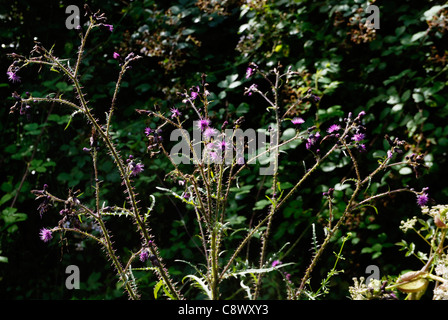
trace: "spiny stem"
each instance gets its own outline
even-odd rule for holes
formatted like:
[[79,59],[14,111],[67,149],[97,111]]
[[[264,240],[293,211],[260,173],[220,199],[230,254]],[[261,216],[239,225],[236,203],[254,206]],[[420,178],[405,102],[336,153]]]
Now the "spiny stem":
[[[69,77],[74,86],[75,90],[80,102],[81,107],[80,107],[73,103],[60,99],[45,99],[48,100],[54,100],[64,104],[68,105],[85,114],[97,133],[101,137],[115,162],[125,185],[128,196],[137,225],[146,243],[150,242],[151,238],[141,218],[129,176],[123,163],[117,151],[109,138],[108,132],[109,131],[104,131],[92,114],[84,97],[77,75],[79,69],[79,63],[88,33],[92,27],[92,24],[90,24],[85,36],[83,37],[82,42],[78,56],[78,62],[76,67],[74,73],[69,70],[56,58],[52,54],[45,50],[45,52],[52,63],[42,63],[54,66],[55,64],[63,73]],[[167,286],[175,298],[179,299],[180,297],[177,291],[172,284],[166,272],[163,268],[158,268],[159,274],[164,280]],[[111,247],[108,247],[108,251],[120,275],[122,273],[121,266],[111,250]],[[110,116],[107,123],[110,124]],[[131,297],[136,297],[133,293]],[[152,254],[156,254],[155,250]],[[108,125],[106,129],[107,130],[109,129]]]
[[[274,172],[272,184],[272,190],[273,202],[270,207],[272,214],[270,214],[267,222],[266,229],[262,237],[262,242],[259,265],[259,269],[263,268],[265,261],[267,244],[271,226],[273,216],[276,211],[276,193],[278,178],[278,170],[279,154],[278,149],[275,151],[274,162]],[[281,125],[279,113],[278,97],[279,81],[279,73],[276,69],[276,77],[274,86],[272,89],[274,96],[274,107],[276,126],[274,130],[274,145],[277,146],[279,145],[279,141],[281,134]],[[255,301],[258,297],[259,293],[263,274],[261,272],[258,276],[257,282],[255,288],[254,297]]]

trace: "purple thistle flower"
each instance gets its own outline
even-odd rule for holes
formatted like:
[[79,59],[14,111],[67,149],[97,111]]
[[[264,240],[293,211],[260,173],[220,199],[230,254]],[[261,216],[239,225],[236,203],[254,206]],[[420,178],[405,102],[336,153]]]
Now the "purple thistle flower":
[[9,71],[7,72],[8,78],[8,80],[14,83],[17,83],[21,81],[21,78],[15,73],[11,71]]
[[315,145],[318,140],[320,137],[320,133],[318,132],[315,134],[310,134],[307,140],[306,144],[306,148],[309,149],[314,145]]
[[171,118],[178,117],[182,114],[181,113],[177,108],[171,108],[170,110],[172,114],[171,117]]
[[304,123],[305,122],[302,118],[298,117],[296,117],[292,119],[291,122],[295,125],[299,125]]
[[136,176],[137,175],[143,171],[144,171],[144,165],[140,163],[136,164],[132,169],[132,173],[131,171],[132,176]]
[[428,194],[424,193],[422,194],[417,196],[417,204],[422,207],[426,205],[429,200]]
[[147,250],[145,250],[141,252],[140,255],[140,261],[144,262],[148,260],[149,256],[149,254]]
[[215,151],[211,151],[209,154],[211,162],[214,163],[219,163],[217,162],[221,159],[220,158],[219,154]]
[[217,135],[218,133],[219,132],[215,129],[210,127],[208,127],[204,130],[203,135],[206,140],[210,140],[211,138],[212,137]]
[[191,93],[191,97],[194,101],[196,99],[199,94],[199,93],[192,91]]
[[201,119],[198,121],[198,125],[197,125],[200,130],[203,131],[210,126],[211,122],[209,119],[203,118],[205,119]]
[[217,144],[217,148],[218,148],[222,151],[224,152],[226,150],[230,148],[228,147],[230,147],[228,143],[223,139],[222,141],[218,141]]
[[42,228],[44,229],[41,229],[39,235],[40,233],[40,239],[45,242],[47,242],[51,240],[53,236],[52,235],[52,231],[46,228]]
[[145,135],[148,136],[152,133],[153,133],[153,130],[151,129],[152,128],[146,127],[144,131]]
[[352,138],[353,141],[359,142],[365,139],[365,135],[362,133],[359,133],[355,134]]
[[151,128],[147,127],[146,129],[145,127],[145,135],[149,136],[150,134],[154,132]]
[[311,139],[307,139],[306,145],[306,149],[310,149],[313,144],[312,140]]
[[190,88],[191,94],[192,95],[190,95],[193,100],[195,100],[199,95],[199,90],[200,92],[199,86],[194,87]]
[[330,126],[327,130],[328,133],[331,133],[339,131],[342,128],[338,125],[334,124]]
[[272,267],[275,267],[282,264],[283,263],[279,260],[276,260],[272,262]]
[[250,67],[249,66],[246,70],[246,79],[248,79],[255,73],[255,69],[254,69]]

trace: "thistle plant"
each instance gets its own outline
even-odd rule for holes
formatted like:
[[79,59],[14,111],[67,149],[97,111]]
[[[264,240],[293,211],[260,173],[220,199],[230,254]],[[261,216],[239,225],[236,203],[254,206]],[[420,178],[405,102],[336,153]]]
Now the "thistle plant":
[[[289,272],[281,272],[285,283],[287,299],[313,298],[328,293],[328,284],[331,278],[338,274],[337,263],[343,259],[342,249],[349,235],[342,236],[343,242],[332,269],[317,291],[313,292],[309,285],[312,273],[324,252],[335,238],[349,215],[384,197],[403,192],[415,193],[421,206],[427,202],[427,190],[417,191],[410,188],[402,188],[374,194],[367,192],[371,183],[382,176],[389,167],[409,165],[419,177],[424,167],[423,156],[415,154],[405,155],[406,142],[386,136],[389,148],[374,170],[368,173],[362,172],[359,163],[367,151],[366,112],[351,113],[324,128],[318,119],[303,113],[291,117],[291,110],[299,109],[303,101],[312,101],[318,110],[321,99],[319,87],[306,88],[299,99],[292,103],[285,103],[281,93],[284,86],[302,77],[301,73],[279,65],[267,72],[252,62],[248,67],[245,76],[247,82],[264,81],[270,89],[263,91],[261,84],[253,82],[242,93],[249,99],[259,96],[265,105],[267,122],[262,124],[264,136],[249,135],[252,140],[244,141],[241,131],[244,127],[244,118],[230,119],[220,123],[210,112],[211,101],[207,77],[204,73],[199,84],[179,93],[181,105],[164,110],[156,105],[136,110],[144,120],[157,120],[157,127],[147,127],[142,134],[146,139],[149,157],[167,157],[173,169],[165,175],[176,183],[176,188],[157,188],[176,198],[194,213],[203,261],[197,264],[182,260],[195,270],[195,274],[188,274],[175,281],[169,272],[160,253],[150,226],[153,205],[145,211],[139,205],[139,196],[134,187],[134,181],[148,172],[140,160],[131,155],[124,158],[125,151],[119,150],[112,140],[113,118],[122,81],[131,64],[136,64],[141,57],[130,52],[125,58],[117,53],[113,55],[120,67],[109,109],[103,122],[99,119],[86,97],[81,80],[83,55],[89,34],[96,28],[113,30],[113,26],[108,24],[105,16],[99,12],[94,13],[88,8],[89,21],[85,31],[80,30],[81,41],[74,65],[70,59],[60,59],[40,43],[36,44],[28,57],[12,53],[14,61],[8,70],[10,81],[20,81],[19,70],[29,66],[47,67],[64,75],[74,87],[75,97],[72,101],[60,96],[37,97],[13,93],[15,103],[11,111],[26,114],[27,110],[41,103],[53,103],[72,109],[72,117],[81,114],[91,131],[89,146],[83,146],[83,150],[90,154],[94,176],[94,206],[89,206],[70,189],[64,198],[54,194],[50,185],[33,191],[39,201],[38,212],[42,215],[58,207],[61,219],[56,227],[43,227],[39,235],[42,241],[49,242],[56,233],[74,232],[92,240],[100,246],[113,265],[120,282],[131,300],[140,297],[132,265],[135,259],[151,262],[152,267],[139,269],[154,272],[158,278],[157,291],[161,286],[169,299],[183,299],[186,280],[198,288],[210,299],[223,299],[221,288],[226,280],[238,278],[247,298],[254,299],[260,298],[264,274],[298,265],[286,261],[287,254],[271,252],[268,245],[274,228],[273,221],[287,204],[334,154],[343,155],[343,165],[351,169],[352,174],[341,179],[339,185],[352,184],[341,210],[334,195],[338,187],[330,188],[323,193],[325,217],[322,227],[325,237],[320,243],[315,239],[312,259],[301,279],[292,279]],[[245,233],[236,245],[230,240],[229,203],[239,187],[239,176],[261,162],[270,164],[268,168],[260,168],[260,175],[269,176],[270,187],[263,190],[269,205],[258,219],[244,229]],[[125,261],[118,256],[105,220],[124,215],[131,219],[140,238],[140,244]],[[126,205],[103,205],[98,158],[105,154],[112,158],[121,178],[121,185],[126,195]],[[285,178],[280,169],[281,162],[287,155],[283,150],[294,143],[305,145],[305,150],[312,160],[301,177],[288,177],[288,182],[294,179],[290,190],[281,189]],[[251,242],[259,240],[259,251],[256,262],[241,257]],[[180,138],[181,142],[170,150],[163,136],[170,128],[172,138]],[[287,128],[295,131],[291,137],[283,138]],[[93,225],[96,233],[85,227],[86,223]],[[182,186],[182,192],[177,192],[177,186]],[[254,138],[261,140],[257,147]]]
[[[319,291],[324,289],[330,278],[336,274],[336,264],[318,291],[313,293],[307,290],[312,271],[326,248],[349,214],[368,205],[373,201],[400,192],[413,192],[420,198],[425,197],[426,193],[403,188],[363,197],[362,190],[368,188],[373,179],[388,168],[405,164],[412,166],[416,171],[425,166],[420,157],[408,156],[402,161],[392,162],[394,154],[403,155],[405,142],[398,139],[392,141],[387,135],[385,139],[391,144],[386,156],[372,173],[361,177],[357,157],[353,154],[366,152],[363,118],[367,115],[362,111],[356,116],[350,114],[338,124],[330,125],[323,137],[316,126],[299,128],[306,121],[299,117],[287,118],[288,111],[297,106],[301,101],[286,107],[280,105],[279,92],[286,81],[300,74],[289,69],[283,72],[278,67],[267,73],[263,72],[254,64],[250,64],[246,73],[247,80],[258,74],[267,81],[271,90],[267,93],[259,90],[257,85],[253,84],[246,88],[244,93],[249,96],[259,94],[267,104],[267,110],[272,117],[273,125],[269,127],[271,143],[262,147],[257,155],[252,155],[249,149],[247,160],[238,156],[238,141],[233,142],[234,132],[242,125],[241,117],[234,122],[233,130],[227,131],[223,129],[231,124],[227,122],[213,127],[208,113],[209,99],[208,85],[204,74],[201,84],[181,94],[186,109],[194,110],[194,114],[197,118],[195,128],[202,133],[197,140],[191,140],[185,125],[189,119],[180,117],[181,113],[178,109],[171,109],[171,117],[160,110],[137,110],[142,114],[164,120],[158,129],[170,124],[178,130],[185,143],[182,155],[193,155],[186,163],[196,163],[193,171],[186,174],[175,154],[170,153],[159,143],[158,148],[173,163],[173,170],[169,175],[180,181],[186,190],[181,194],[165,188],[158,188],[168,192],[180,200],[194,208],[202,240],[203,252],[207,262],[207,270],[201,270],[195,267],[199,275],[189,275],[210,299],[219,299],[219,286],[224,279],[249,273],[247,270],[239,270],[234,266],[240,253],[257,233],[261,235],[260,251],[258,265],[249,270],[254,276],[252,289],[244,287],[248,297],[255,299],[259,296],[263,275],[279,266],[283,267],[288,264],[269,263],[267,247],[274,217],[288,201],[325,161],[337,150],[341,151],[351,160],[355,173],[355,177],[342,180],[341,184],[352,182],[356,187],[345,206],[345,210],[336,217],[333,211],[333,187],[323,194],[327,201],[329,208],[328,224],[324,228],[326,236],[323,242],[316,246],[315,254],[297,289],[293,285],[288,276],[285,280],[289,298],[294,299],[320,295]],[[240,243],[225,260],[220,263],[221,250],[224,240],[223,234],[227,233],[226,216],[226,206],[231,195],[231,186],[236,185],[239,174],[266,153],[273,155],[271,192],[265,195],[270,203],[269,209],[256,225],[251,228]],[[314,155],[314,163],[286,194],[280,187],[279,172],[279,149],[297,140],[305,143],[306,149]],[[291,138],[281,141],[282,129],[285,124],[294,127],[297,133]],[[320,99],[309,89],[302,99],[312,99],[317,103]],[[236,151],[230,162],[222,161],[232,149]],[[203,154],[197,152],[199,144],[205,148]],[[150,142],[149,149],[154,150],[154,145]],[[343,258],[341,252],[336,259]]]
[[[145,214],[138,204],[137,194],[133,186],[133,178],[143,170],[142,164],[136,163],[131,155],[126,162],[113,142],[111,136],[111,121],[117,102],[117,97],[122,80],[131,64],[141,57],[131,53],[122,61],[110,107],[106,115],[105,124],[100,122],[86,98],[81,81],[81,63],[89,34],[96,28],[106,28],[112,32],[113,26],[106,23],[107,19],[103,13],[98,12],[94,13],[86,6],[89,22],[85,31],[80,33],[81,41],[75,63],[71,64],[69,59],[61,59],[55,56],[52,50],[48,50],[40,43],[36,44],[28,57],[16,54],[11,55],[14,61],[8,70],[11,79],[17,79],[17,73],[21,69],[32,65],[47,66],[52,70],[63,74],[73,85],[76,100],[71,101],[59,96],[36,97],[30,96],[22,97],[16,93],[12,93],[16,101],[10,112],[26,110],[40,103],[55,103],[62,106],[67,107],[73,111],[72,117],[78,114],[83,115],[87,125],[91,127],[90,147],[84,147],[84,151],[90,152],[95,178],[95,207],[90,207],[83,203],[70,191],[66,198],[60,198],[51,193],[51,187],[46,185],[40,190],[32,190],[38,199],[42,201],[38,208],[41,215],[57,204],[64,207],[60,211],[61,219],[56,227],[42,229],[40,234],[42,241],[49,241],[55,232],[75,232],[93,240],[102,248],[110,260],[117,273],[118,279],[123,285],[130,299],[137,299],[139,295],[132,273],[131,264],[133,260],[146,252],[150,256],[153,263],[153,270],[167,289],[168,295],[174,299],[180,299],[181,295],[167,272],[149,227],[150,209]],[[97,166],[98,153],[101,148],[105,148],[115,164],[121,178],[128,205],[127,207],[115,206],[104,206],[101,197],[101,186]],[[124,214],[132,219],[141,238],[141,247],[132,254],[125,264],[115,252],[110,233],[106,226],[104,217]],[[83,229],[78,221],[88,221],[100,231],[98,236]]]

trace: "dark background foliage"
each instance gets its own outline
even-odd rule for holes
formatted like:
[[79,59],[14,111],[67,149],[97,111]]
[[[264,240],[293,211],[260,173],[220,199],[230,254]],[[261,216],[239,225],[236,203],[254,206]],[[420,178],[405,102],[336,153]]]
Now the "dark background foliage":
[[[268,124],[264,101],[243,95],[244,88],[252,83],[244,78],[246,68],[251,61],[264,70],[280,65],[303,71],[302,77],[285,85],[282,94],[284,105],[289,105],[310,88],[322,98],[319,104],[304,101],[290,116],[299,115],[323,130],[349,112],[366,111],[367,153],[358,155],[361,171],[366,174],[376,167],[378,158],[385,155],[384,134],[408,140],[408,152],[423,153],[430,168],[418,179],[406,169],[390,169],[381,180],[372,182],[370,192],[381,192],[405,186],[420,190],[425,186],[436,203],[445,203],[448,189],[443,178],[446,174],[446,151],[448,144],[447,105],[447,25],[427,24],[433,17],[424,13],[446,1],[374,1],[380,9],[380,29],[373,33],[361,30],[356,18],[366,19],[366,1],[347,0],[341,1],[215,1],[201,0],[155,1],[117,1],[100,0],[88,2],[91,9],[105,12],[115,31],[96,30],[89,39],[82,69],[84,90],[97,116],[102,117],[109,106],[118,70],[113,51],[124,55],[134,52],[143,56],[125,76],[114,120],[114,139],[124,156],[131,154],[143,160],[145,172],[135,183],[144,208],[149,206],[151,193],[157,198],[150,224],[173,276],[181,278],[189,269],[173,260],[201,261],[194,220],[190,210],[158,190],[157,186],[171,188],[177,185],[166,175],[172,168],[164,157],[150,157],[147,152],[143,129],[156,124],[136,113],[134,109],[148,109],[158,104],[163,111],[177,105],[183,113],[193,115],[184,107],[178,93],[200,83],[202,74],[206,74],[212,100],[212,122],[218,124],[245,116],[244,128],[256,128]],[[0,297],[4,299],[123,299],[109,263],[93,244],[70,235],[46,244],[38,239],[39,229],[57,224],[59,208],[53,208],[41,218],[36,210],[38,205],[30,192],[46,183],[54,194],[64,197],[70,188],[81,191],[83,200],[92,195],[92,171],[88,156],[81,151],[87,145],[90,134],[82,119],[75,116],[67,127],[70,111],[53,105],[34,106],[30,119],[9,113],[12,92],[31,92],[35,97],[57,92],[70,97],[72,93],[67,81],[56,73],[31,67],[20,71],[21,83],[9,83],[5,72],[11,62],[5,54],[14,52],[26,55],[37,40],[62,58],[75,57],[79,42],[77,31],[65,29],[66,5],[74,4],[82,8],[84,1],[27,1],[0,2],[1,69],[5,71],[0,81],[1,174],[0,215]],[[333,290],[328,297],[344,299],[352,277],[365,275],[366,265],[379,265],[382,275],[392,275],[419,265],[417,260],[400,254],[395,243],[403,237],[397,230],[401,220],[420,214],[413,195],[402,194],[375,202],[378,214],[370,207],[349,217],[340,233],[351,231],[354,235],[346,245],[340,268],[345,270],[332,280]],[[350,166],[340,165],[341,159],[335,155],[293,198],[276,218],[268,250],[273,254],[287,243],[296,244],[283,259],[298,264],[288,269],[295,283],[299,282],[311,257],[311,224],[315,222],[318,240],[323,238],[322,226],[328,213],[323,205],[322,193],[353,173]],[[239,189],[229,203],[229,221],[235,230],[256,221],[268,204],[264,196],[271,178],[258,176],[258,167],[242,173]],[[281,163],[280,180],[287,190],[314,159],[302,144],[288,150]],[[103,197],[110,201],[123,197],[119,176],[113,172],[113,161],[105,154],[99,164],[104,180]],[[109,221],[116,244],[124,257],[139,246],[131,225]],[[340,244],[336,241],[317,266],[312,280],[317,286],[334,264],[334,254]],[[284,293],[281,277],[275,273],[266,277],[263,298],[280,299]],[[81,290],[68,291],[65,287],[65,266],[77,264],[81,271]],[[143,298],[153,298],[152,287],[157,279],[142,273],[140,283]],[[260,247],[253,241],[246,255],[256,257]],[[267,90],[261,78],[250,79]],[[335,193],[336,200],[343,202],[345,193]],[[227,292],[234,292],[236,283],[229,282]],[[237,232],[229,241],[229,245],[239,240]]]

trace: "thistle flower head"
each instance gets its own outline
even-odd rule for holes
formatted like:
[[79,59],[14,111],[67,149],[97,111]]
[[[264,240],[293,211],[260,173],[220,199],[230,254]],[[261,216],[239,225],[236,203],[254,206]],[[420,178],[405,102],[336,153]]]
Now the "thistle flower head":
[[145,135],[148,136],[152,133],[154,132],[151,128],[147,127],[146,127],[144,131]]
[[220,159],[220,155],[218,154],[219,153],[213,150],[209,152],[209,156],[211,163],[218,163]]
[[246,79],[248,79],[255,73],[255,69],[251,67],[248,67],[246,70]]
[[44,229],[41,229],[39,234],[42,241],[47,242],[51,240],[53,236],[52,235],[52,231],[46,228],[42,228]]
[[8,80],[12,82],[13,83],[17,83],[21,81],[21,79],[15,72],[9,71],[7,72],[8,78]]
[[204,130],[203,135],[205,139],[206,140],[210,140],[210,139],[218,134],[218,130],[215,129],[211,127],[208,127]]
[[279,260],[274,260],[276,261],[273,261],[271,266],[274,267],[275,267],[282,264],[283,263]]
[[306,144],[306,149],[309,149],[317,143],[320,138],[320,133],[318,132],[314,133],[311,133],[308,138]]
[[215,142],[217,143],[216,147],[223,152],[229,149],[230,148],[230,144],[224,139],[220,141]]
[[353,141],[358,142],[359,142],[365,139],[365,134],[361,133],[356,133],[358,134],[355,134],[352,138]]
[[328,133],[331,133],[339,131],[342,128],[338,125],[334,124],[330,126],[327,130]]
[[424,193],[422,194],[417,196],[417,204],[421,207],[425,206],[428,202],[429,201],[429,197],[428,194]]
[[199,130],[203,131],[205,130],[210,126],[211,122],[209,119],[204,118],[199,120],[197,125]]
[[191,93],[190,96],[194,101],[199,95],[199,93],[200,89],[199,86],[195,86],[195,87],[190,88]]
[[298,117],[294,117],[291,121],[294,125],[299,125],[304,123],[305,122],[302,118]]
[[177,117],[181,116],[181,112],[176,108],[175,109],[174,107],[170,109],[171,114],[172,112],[171,118]]
[[149,256],[149,254],[147,250],[143,250],[140,254],[140,261],[144,262],[148,260]]
[[131,174],[132,176],[136,176],[143,171],[144,171],[144,165],[140,163],[138,163],[133,166]]

